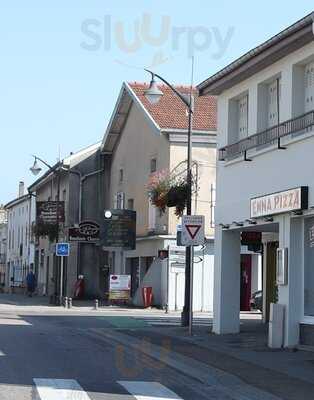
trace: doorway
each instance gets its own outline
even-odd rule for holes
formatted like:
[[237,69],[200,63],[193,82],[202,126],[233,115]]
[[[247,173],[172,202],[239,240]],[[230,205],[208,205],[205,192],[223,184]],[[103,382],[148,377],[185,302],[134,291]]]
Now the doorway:
[[241,257],[241,261],[240,292],[240,311],[250,311],[251,288],[252,276],[252,259],[251,255],[246,255],[242,254]]

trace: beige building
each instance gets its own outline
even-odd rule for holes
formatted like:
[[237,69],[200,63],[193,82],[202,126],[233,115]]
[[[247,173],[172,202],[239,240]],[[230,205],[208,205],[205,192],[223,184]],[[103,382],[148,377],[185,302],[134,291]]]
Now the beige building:
[[[132,274],[132,294],[134,295],[160,250],[168,249],[169,244],[175,245],[177,226],[180,222],[171,208],[162,215],[150,202],[147,193],[147,183],[152,172],[166,170],[171,171],[175,169],[183,174],[186,174],[188,116],[184,105],[166,86],[160,85],[164,95],[158,104],[151,105],[143,95],[147,85],[138,83],[123,83],[118,99],[102,143],[102,152],[111,159],[110,189],[110,208],[134,209],[137,213],[137,233],[136,250],[123,252],[117,251],[111,253],[110,261],[111,272]],[[193,128],[193,150],[194,176],[197,180],[198,190],[193,193],[193,213],[205,215],[207,238],[213,238],[214,217],[213,213],[215,184],[216,138],[216,102],[214,96],[195,98],[195,108]],[[189,88],[181,86],[177,89],[188,94]]]

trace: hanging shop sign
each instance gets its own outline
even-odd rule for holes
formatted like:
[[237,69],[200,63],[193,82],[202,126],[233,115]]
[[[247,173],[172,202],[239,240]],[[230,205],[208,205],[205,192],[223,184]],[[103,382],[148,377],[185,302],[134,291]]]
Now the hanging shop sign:
[[65,221],[65,205],[64,201],[37,201],[36,204],[36,220],[37,224],[40,223],[49,224],[64,223]]
[[251,199],[250,207],[251,209],[251,218],[255,218],[273,215],[287,212],[303,210],[308,208],[308,186],[303,186],[301,187],[295,188],[280,192],[278,192]]
[[69,240],[73,242],[94,242],[99,241],[100,237],[100,226],[96,222],[87,220],[89,221],[84,221],[80,223],[78,227],[71,227],[68,232],[69,234]]
[[116,209],[114,210],[105,210],[104,215],[104,223],[103,244],[104,248],[119,248],[125,250],[134,250],[136,247],[136,212],[129,210]]

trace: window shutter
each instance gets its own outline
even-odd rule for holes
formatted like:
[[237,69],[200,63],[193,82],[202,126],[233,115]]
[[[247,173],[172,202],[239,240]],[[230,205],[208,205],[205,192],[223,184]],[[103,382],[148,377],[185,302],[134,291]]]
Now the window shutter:
[[238,134],[239,138],[239,140],[246,138],[248,135],[248,97],[247,95],[242,97],[242,98],[238,100],[238,116],[239,120],[238,122],[239,130]]
[[156,226],[156,208],[154,205],[153,206],[149,200],[148,217],[148,230],[151,231],[155,230]]
[[[269,128],[274,126],[278,124],[279,119],[278,112],[278,96],[279,98],[279,105],[280,107],[281,89],[280,91],[281,83],[281,79],[277,80],[276,78],[268,87],[268,126]],[[279,89],[279,94],[278,92]]]
[[304,83],[305,89],[305,112],[308,112],[314,109],[314,64],[313,62],[307,65],[306,64],[305,71]]

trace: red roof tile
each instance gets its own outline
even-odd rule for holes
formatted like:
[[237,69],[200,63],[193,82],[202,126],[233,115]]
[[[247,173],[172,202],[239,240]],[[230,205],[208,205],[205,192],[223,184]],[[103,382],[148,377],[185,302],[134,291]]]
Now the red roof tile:
[[[143,83],[133,82],[134,83],[129,83],[129,85],[147,111],[158,125],[162,129],[187,129],[188,125],[188,117],[185,106],[181,100],[176,96],[170,88],[165,85],[157,85],[165,93],[157,104],[150,104],[144,95],[144,91],[148,88],[148,85]],[[193,129],[200,131],[211,131],[216,130],[216,124],[217,108],[216,97],[212,96],[204,96],[198,97],[196,88],[194,89],[195,103],[195,108],[193,122]],[[190,88],[186,86],[176,86],[176,89],[183,93],[189,93]]]

